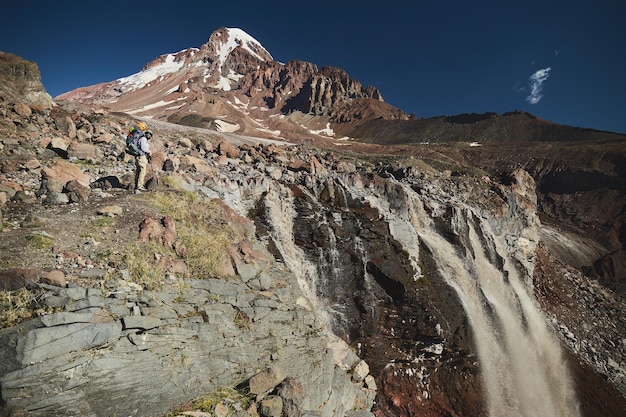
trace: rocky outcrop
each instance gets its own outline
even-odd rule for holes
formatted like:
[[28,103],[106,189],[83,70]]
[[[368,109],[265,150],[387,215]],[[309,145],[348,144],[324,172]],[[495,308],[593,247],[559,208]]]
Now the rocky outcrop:
[[[196,398],[237,381],[252,395],[262,415],[280,415],[281,411],[269,413],[263,411],[269,394],[285,399],[285,407],[296,407],[300,413],[314,412],[321,416],[339,416],[356,409],[370,410],[376,389],[372,376],[359,371],[363,363],[350,349],[320,327],[314,312],[302,306],[301,293],[293,274],[276,262],[266,269],[251,263],[240,265],[237,279],[231,282],[209,277],[186,279],[184,287],[167,287],[158,292],[144,291],[123,281],[108,282],[104,290],[73,285],[63,288],[42,284],[41,301],[56,312],[2,331],[0,335],[0,382],[3,400],[10,411],[25,410],[29,416],[108,416],[112,415],[155,416],[181,405],[182,400]],[[289,396],[282,393],[281,383],[290,384],[300,391],[297,402],[289,406]]]
[[42,108],[50,108],[53,104],[51,96],[47,93],[41,82],[41,75],[38,67],[36,63],[22,59],[22,58],[10,53],[0,52],[0,96],[6,100]]

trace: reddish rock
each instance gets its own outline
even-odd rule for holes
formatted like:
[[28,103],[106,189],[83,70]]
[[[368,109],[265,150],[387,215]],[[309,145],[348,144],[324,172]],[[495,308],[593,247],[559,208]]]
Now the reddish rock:
[[46,284],[64,288],[67,286],[67,282],[65,278],[65,273],[60,270],[51,270],[41,277],[41,282]]
[[25,104],[21,103],[15,103],[14,107],[14,111],[20,116],[25,117],[29,117],[32,115],[32,111],[30,107]]
[[221,141],[218,146],[218,152],[220,155],[224,155],[228,157],[229,158],[239,158],[240,154],[240,151],[236,146],[229,142],[225,141]]
[[38,269],[34,269],[14,268],[12,269],[0,271],[0,290],[5,290],[14,291],[24,287],[29,287],[38,283],[44,272]]
[[64,185],[68,183],[69,181],[74,180],[78,181],[82,186],[89,187],[92,178],[87,173],[83,172],[81,166],[62,160],[57,160],[53,166],[42,168],[42,179],[63,184]]

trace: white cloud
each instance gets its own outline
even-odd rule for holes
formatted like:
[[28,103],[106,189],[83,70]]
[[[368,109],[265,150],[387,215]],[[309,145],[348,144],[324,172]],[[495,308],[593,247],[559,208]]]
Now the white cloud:
[[543,89],[543,85],[549,76],[550,67],[548,67],[537,71],[529,77],[530,81],[530,93],[526,100],[531,104],[537,104],[541,100],[543,96],[541,93]]

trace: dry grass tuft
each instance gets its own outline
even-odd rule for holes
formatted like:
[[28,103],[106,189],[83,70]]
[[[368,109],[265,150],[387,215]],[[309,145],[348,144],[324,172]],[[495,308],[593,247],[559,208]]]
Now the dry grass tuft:
[[167,269],[157,261],[161,257],[174,254],[172,251],[157,243],[151,242],[148,243],[134,243],[128,246],[125,256],[125,262],[130,272],[130,280],[135,283],[143,286],[145,289],[158,291],[162,289],[166,278]]
[[4,290],[0,292],[0,328],[6,328],[11,327],[37,316],[37,312],[42,306],[40,300],[41,292],[33,292],[23,287],[18,290],[12,291]]
[[182,407],[178,410],[172,413],[168,414],[168,417],[174,417],[190,411],[196,411],[210,413],[214,413],[216,405],[223,404],[227,409],[227,416],[232,416],[235,412],[243,410],[248,410],[252,402],[253,395],[247,395],[233,388],[228,387],[224,387],[218,389],[212,393],[206,395]]
[[187,250],[185,260],[191,276],[198,278],[213,276],[220,277],[223,260],[226,255],[228,246],[235,238],[235,233],[233,229],[224,219],[222,208],[217,202],[201,199],[198,194],[181,191],[153,192],[146,197],[150,203],[163,213],[172,216],[175,220],[178,237],[183,241]]

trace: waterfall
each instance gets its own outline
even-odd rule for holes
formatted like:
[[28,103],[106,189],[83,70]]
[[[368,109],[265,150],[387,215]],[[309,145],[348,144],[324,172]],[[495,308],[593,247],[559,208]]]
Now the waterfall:
[[531,417],[535,416],[568,417],[580,416],[579,408],[558,340],[548,327],[545,318],[534,301],[512,257],[508,254],[503,237],[496,234],[485,219],[477,215],[469,208],[453,207],[452,230],[464,244],[464,249],[454,245],[437,233],[417,199],[411,198],[420,223],[415,225],[423,242],[427,245],[438,266],[439,272],[454,289],[461,300],[473,330],[488,402],[489,417]]
[[269,188],[265,201],[268,216],[271,220],[273,240],[282,256],[286,266],[293,272],[304,295],[311,304],[321,321],[328,326],[331,322],[331,317],[318,296],[316,287],[319,281],[319,275],[318,266],[307,257],[304,251],[295,244],[293,232],[294,228],[294,220],[297,214],[294,205],[294,198],[290,190],[278,183],[273,183]]
[[[558,339],[548,326],[546,319],[532,296],[532,289],[525,280],[532,272],[514,254],[514,245],[522,245],[524,238],[518,235],[525,225],[517,216],[519,207],[510,209],[512,217],[503,221],[512,223],[514,232],[507,233],[505,227],[487,213],[463,203],[457,195],[420,195],[407,185],[391,180],[382,185],[371,184],[365,187],[356,180],[353,184],[340,179],[334,184],[344,202],[349,198],[376,209],[390,236],[403,247],[407,262],[413,266],[415,281],[421,276],[420,250],[425,247],[436,263],[438,273],[456,293],[470,322],[478,355],[489,417],[580,417],[579,407]],[[336,239],[329,222],[337,229],[350,222],[339,211],[326,207],[316,199],[314,194],[302,188],[298,193],[307,197],[299,203],[306,205],[306,213],[298,212],[302,206],[294,204],[294,195],[288,187],[274,183],[265,197],[267,213],[272,225],[272,237],[286,264],[298,278],[302,290],[324,322],[332,329],[334,321],[341,321],[341,306],[323,299],[323,294],[340,281],[337,275],[341,270],[336,253]],[[297,246],[294,237],[295,218],[299,221],[312,222],[317,229],[328,228],[328,233],[322,233],[326,241],[309,246],[308,252]],[[352,236],[353,253],[368,257],[358,236]],[[371,280],[364,271],[363,279],[365,289]]]

